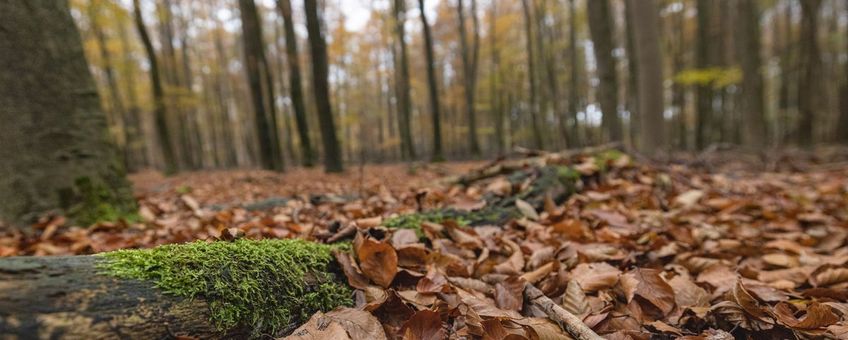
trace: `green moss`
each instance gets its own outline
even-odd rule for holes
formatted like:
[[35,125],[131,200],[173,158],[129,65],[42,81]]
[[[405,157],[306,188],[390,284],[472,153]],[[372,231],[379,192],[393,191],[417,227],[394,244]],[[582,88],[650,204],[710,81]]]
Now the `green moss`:
[[131,194],[125,191],[124,186],[111,186],[102,181],[96,181],[89,177],[80,177],[75,179],[73,188],[60,191],[60,199],[68,217],[72,218],[79,225],[89,225],[101,221],[115,221],[123,219],[133,222],[139,220],[136,203],[133,199]]
[[614,149],[610,149],[608,150],[602,151],[594,155],[594,160],[597,167],[600,171],[606,171],[609,163],[617,160],[625,155],[624,153],[618,150]]
[[388,219],[383,222],[383,226],[390,228],[407,229],[413,229],[419,237],[425,237],[420,225],[424,222],[441,223],[448,220],[454,220],[458,225],[463,226],[468,225],[470,221],[460,212],[443,208],[442,210],[435,210],[411,214],[402,215]]
[[221,330],[242,326],[251,327],[254,336],[265,334],[275,334],[305,320],[317,310],[327,311],[341,305],[352,305],[351,290],[328,271],[332,258],[331,251],[337,247],[298,240],[242,240],[230,242],[206,242],[200,241],[179,245],[166,245],[151,249],[139,250],[122,250],[100,254],[104,259],[100,266],[104,273],[121,278],[155,281],[156,286],[168,293],[189,298],[201,297],[209,303],[212,321]]

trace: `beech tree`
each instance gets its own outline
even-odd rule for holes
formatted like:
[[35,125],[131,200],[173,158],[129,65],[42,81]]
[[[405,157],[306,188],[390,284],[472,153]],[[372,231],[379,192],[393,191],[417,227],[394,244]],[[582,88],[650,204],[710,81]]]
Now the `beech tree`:
[[736,24],[737,31],[736,38],[737,49],[743,73],[742,92],[743,109],[742,111],[745,130],[742,135],[744,144],[753,148],[763,148],[766,144],[766,131],[764,85],[761,68],[762,68],[759,15],[756,0],[737,0],[737,11],[741,18]]
[[101,108],[96,85],[90,73],[83,49],[81,38],[65,1],[39,0],[35,1],[0,1],[0,51],[0,119],[3,123],[0,135],[0,209],[0,220],[27,224],[40,214],[60,211],[83,225],[103,219],[116,219],[134,211],[135,203],[116,148],[107,137],[106,117]]
[[587,2],[588,20],[597,66],[597,75],[600,81],[597,94],[602,114],[602,127],[606,138],[611,141],[621,141],[623,137],[621,124],[618,112],[618,78],[616,72],[616,63],[613,53],[614,46],[612,32],[614,25],[611,17],[609,0],[593,0]]
[[314,154],[309,134],[308,121],[306,117],[306,109],[302,87],[301,72],[299,57],[298,44],[292,14],[291,0],[277,0],[278,8],[283,19],[289,80],[289,92],[295,116],[295,120],[298,132],[301,152],[301,161],[302,165],[309,167],[314,164]]
[[437,79],[435,68],[435,59],[433,51],[433,40],[429,24],[426,15],[424,0],[418,0],[420,17],[422,24],[422,28],[424,39],[424,45],[426,58],[427,80],[430,102],[430,107],[432,119],[433,141],[433,148],[431,158],[433,162],[443,161],[444,159],[442,148],[441,123],[441,112]]
[[663,85],[662,56],[660,48],[659,17],[659,9],[655,0],[628,0],[628,10],[632,10],[634,46],[635,47],[637,68],[638,107],[641,139],[639,145],[640,150],[647,153],[655,153],[665,146],[665,134],[663,112],[664,108],[663,99]]

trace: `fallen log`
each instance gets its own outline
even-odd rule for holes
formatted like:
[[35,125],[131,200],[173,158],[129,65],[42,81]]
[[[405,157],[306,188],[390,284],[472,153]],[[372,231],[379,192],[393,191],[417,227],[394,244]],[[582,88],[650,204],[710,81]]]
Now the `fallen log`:
[[332,275],[330,246],[295,240],[270,240],[260,241],[239,240],[231,242],[197,242],[181,245],[171,245],[145,250],[127,250],[91,256],[43,257],[14,257],[0,260],[0,338],[101,339],[153,339],[174,338],[182,335],[205,339],[258,337],[262,335],[281,335],[295,328],[317,310],[330,310],[337,306],[349,304],[351,291]]

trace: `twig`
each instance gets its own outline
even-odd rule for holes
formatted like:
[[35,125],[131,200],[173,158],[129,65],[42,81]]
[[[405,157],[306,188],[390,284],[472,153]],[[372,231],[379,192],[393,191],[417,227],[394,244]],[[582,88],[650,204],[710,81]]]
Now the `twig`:
[[602,340],[602,338],[590,328],[584,324],[582,320],[564,309],[549,298],[540,290],[532,284],[526,283],[524,292],[525,297],[529,303],[537,307],[545,312],[551,320],[556,322],[560,327],[578,340]]

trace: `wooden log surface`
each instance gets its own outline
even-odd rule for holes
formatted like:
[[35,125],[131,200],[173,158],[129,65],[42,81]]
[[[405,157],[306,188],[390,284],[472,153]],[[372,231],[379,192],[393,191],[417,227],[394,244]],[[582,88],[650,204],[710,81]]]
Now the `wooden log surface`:
[[211,323],[207,303],[201,299],[188,299],[163,293],[150,282],[122,279],[100,274],[96,263],[103,260],[95,256],[63,256],[59,257],[13,257],[0,260],[0,339],[172,339],[184,335],[205,339],[246,337],[250,330],[231,330],[222,333]]

